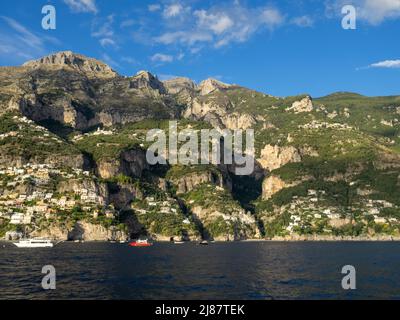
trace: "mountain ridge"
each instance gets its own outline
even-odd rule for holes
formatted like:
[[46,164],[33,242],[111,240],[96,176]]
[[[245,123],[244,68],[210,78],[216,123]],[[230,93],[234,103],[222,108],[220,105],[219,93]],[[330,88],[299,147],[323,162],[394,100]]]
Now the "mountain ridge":
[[[225,84],[213,78],[197,83],[185,77],[163,81],[145,70],[129,77],[120,76],[104,63],[70,52],[62,52],[18,67],[0,67],[0,214],[0,234],[14,229],[7,207],[31,218],[32,230],[41,230],[39,235],[80,238],[92,239],[135,237],[143,234],[166,241],[170,238],[233,240],[262,238],[285,239],[336,239],[352,237],[377,238],[400,237],[400,202],[397,195],[400,190],[400,102],[398,97],[367,97],[342,91],[318,99],[306,94],[290,97],[276,97],[235,85]],[[147,131],[155,128],[167,130],[169,120],[178,120],[179,130],[212,128],[221,129],[253,129],[255,133],[255,169],[252,175],[244,177],[235,176],[233,166],[171,165],[150,167],[145,160]]]

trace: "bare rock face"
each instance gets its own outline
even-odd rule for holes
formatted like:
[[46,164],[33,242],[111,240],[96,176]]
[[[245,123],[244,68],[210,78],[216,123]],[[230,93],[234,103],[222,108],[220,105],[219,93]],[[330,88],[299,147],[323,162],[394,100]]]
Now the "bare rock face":
[[166,89],[169,94],[176,94],[181,93],[184,91],[191,93],[197,90],[197,85],[191,80],[187,78],[177,78],[164,81],[163,82],[164,85]]
[[77,240],[92,241],[105,241],[109,240],[116,241],[125,241],[128,237],[126,233],[117,229],[112,227],[110,228],[106,228],[102,225],[94,224],[84,221],[79,221],[74,225],[73,229],[68,232],[68,239],[73,241]]
[[302,159],[300,151],[296,148],[292,146],[282,147],[275,145],[266,145],[261,151],[261,156],[258,160],[259,164],[265,169],[271,171],[279,168],[283,166],[288,163],[297,162],[301,162]]
[[37,230],[33,231],[30,235],[32,237],[38,237],[47,238],[52,240],[69,241],[81,240],[90,241],[107,241],[111,240],[116,241],[125,241],[129,236],[123,231],[119,230],[114,227],[107,228],[99,224],[95,224],[84,221],[78,221],[72,226],[66,226],[58,224],[51,224],[48,228],[41,230]]
[[299,101],[295,101],[292,105],[292,106],[286,109],[286,111],[292,111],[295,113],[301,113],[308,112],[312,112],[314,109],[311,97],[309,96],[306,97]]
[[201,96],[202,95],[207,95],[217,90],[226,89],[232,86],[219,81],[215,79],[211,79],[211,78],[201,82],[199,86]]
[[68,240],[68,229],[65,227],[61,226],[57,224],[52,225],[46,229],[40,230],[35,230],[29,235],[32,237],[44,238],[57,241],[64,241]]
[[265,200],[269,200],[274,195],[280,191],[286,188],[292,187],[297,185],[300,182],[292,182],[290,183],[286,182],[279,177],[274,175],[271,175],[264,180],[262,186],[262,199]]
[[212,100],[208,101],[208,100],[204,101],[204,100],[199,98],[195,98],[190,106],[185,110],[184,115],[185,118],[190,118],[203,119],[211,114],[213,114],[219,117],[226,115],[228,110],[231,108],[231,104],[229,100],[216,102]]
[[221,212],[217,209],[213,207],[208,207],[196,206],[192,208],[193,215],[199,222],[200,220],[202,224],[206,229],[217,220],[221,220],[230,225],[231,225],[231,232],[218,235],[204,235],[209,239],[217,241],[229,241],[238,240],[255,239],[260,238],[261,235],[254,217],[250,214],[246,213],[244,209],[240,208],[232,210],[229,214]]
[[137,199],[135,198],[142,199],[143,195],[140,189],[130,184],[117,184],[110,193],[109,202],[112,203],[117,210],[128,210],[131,208],[131,204],[132,200]]
[[287,182],[286,184],[283,180],[276,176],[268,176],[264,181],[262,187],[262,198],[263,200],[267,200],[269,199],[275,194],[283,189],[287,187]]
[[175,118],[180,111],[175,100],[168,96],[164,85],[154,76],[148,72],[142,71],[133,77],[123,77],[119,75],[108,66],[100,61],[67,51],[63,51],[37,60],[27,62],[21,67],[0,67],[0,114],[11,111],[18,111],[30,119],[36,121],[53,120],[79,130],[84,130],[100,124],[109,126],[140,121],[148,118],[167,119]]
[[76,54],[70,51],[63,51],[42,58],[37,60],[29,61],[23,64],[24,67],[33,68],[39,68],[45,66],[55,68],[61,68],[66,67],[74,69],[93,77],[101,77],[103,78],[116,77],[117,73],[114,71],[107,65],[95,59],[89,58],[82,55]]
[[245,130],[254,126],[256,119],[249,114],[245,113],[232,112],[233,107],[231,101],[226,98],[222,98],[217,101],[213,99],[205,100],[199,97],[193,99],[185,111],[183,115],[185,118],[205,121],[210,123],[214,128],[225,129],[225,128],[233,130],[237,129],[241,129]]
[[163,83],[150,73],[146,71],[139,71],[136,76],[135,76],[130,79],[130,86],[131,88],[144,89],[149,89],[156,90],[161,94],[165,94],[166,90]]
[[178,179],[174,179],[170,182],[177,187],[177,194],[185,194],[191,191],[200,184],[204,183],[208,183],[213,184],[219,187],[226,188],[231,190],[232,186],[232,183],[227,175],[225,178],[222,174],[217,174],[212,172],[208,172],[196,173],[196,172],[185,176]]
[[144,170],[148,168],[148,164],[146,158],[145,151],[138,149],[133,149],[126,151],[122,152],[119,159],[106,159],[98,161],[97,166],[97,170],[100,177],[104,179],[109,179],[114,177],[119,174],[123,174],[127,176],[141,177]]
[[252,115],[246,114],[233,113],[225,116],[221,118],[221,120],[224,125],[227,129],[234,130],[240,129],[245,130],[251,128],[256,122],[256,121]]

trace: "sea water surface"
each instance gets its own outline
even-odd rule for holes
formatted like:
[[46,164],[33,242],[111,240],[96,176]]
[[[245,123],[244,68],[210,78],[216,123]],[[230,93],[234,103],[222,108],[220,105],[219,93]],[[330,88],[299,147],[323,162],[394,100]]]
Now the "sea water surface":
[[[200,299],[400,299],[400,243],[389,242],[235,242],[233,243],[213,243],[208,246],[201,246],[189,243],[181,245],[165,243],[156,243],[153,247],[143,248],[131,248],[127,244],[105,243],[62,243],[50,249],[19,249],[10,243],[0,243],[0,299]],[[57,290],[44,291],[41,286],[42,276],[41,270],[44,265],[52,265],[56,268]],[[353,265],[356,269],[356,290],[344,291],[341,285],[342,277],[341,270],[344,265]]]

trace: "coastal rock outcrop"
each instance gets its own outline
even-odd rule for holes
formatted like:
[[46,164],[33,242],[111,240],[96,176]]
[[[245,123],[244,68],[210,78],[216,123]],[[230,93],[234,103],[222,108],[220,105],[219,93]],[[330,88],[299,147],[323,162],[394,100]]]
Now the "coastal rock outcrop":
[[68,239],[73,241],[77,240],[92,241],[105,241],[109,240],[112,241],[125,241],[129,236],[123,231],[119,230],[115,227],[105,228],[104,226],[83,221],[78,221],[73,227],[73,229],[68,232]]
[[196,220],[200,221],[205,231],[204,238],[220,241],[228,241],[252,239],[256,239],[260,237],[260,232],[254,217],[243,209],[232,210],[231,212],[227,213],[220,211],[214,207],[196,206],[192,208],[192,213]]

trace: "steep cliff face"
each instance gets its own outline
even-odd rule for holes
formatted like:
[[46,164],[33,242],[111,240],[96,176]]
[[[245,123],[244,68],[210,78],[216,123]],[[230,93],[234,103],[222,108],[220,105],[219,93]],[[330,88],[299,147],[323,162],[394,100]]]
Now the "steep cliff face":
[[20,67],[8,68],[0,67],[0,103],[2,107],[1,112],[7,112],[11,110],[19,111],[34,121],[53,120],[77,129],[82,130],[101,124],[106,126],[143,120],[151,116],[156,119],[177,117],[179,111],[174,101],[166,95],[166,90],[163,84],[151,74],[143,71],[132,77],[121,77],[108,66],[100,61],[70,52],[60,52],[35,61],[31,61]]
[[275,145],[266,145],[261,151],[261,155],[258,161],[261,166],[265,169],[271,171],[279,168],[283,166],[288,163],[297,162],[301,162],[302,158],[301,157],[300,151],[296,148],[292,146],[282,147]]
[[232,112],[233,106],[228,99],[223,99],[216,101],[212,99],[195,98],[189,103],[189,107],[185,110],[183,115],[185,118],[205,121],[210,123],[213,127],[223,129],[227,128],[233,130],[240,129],[245,130],[254,126],[257,122],[254,117],[247,113]]
[[143,200],[144,195],[141,189],[136,186],[131,184],[122,183],[118,183],[109,187],[109,203],[112,203],[117,210],[129,210],[131,207],[131,203],[136,199]]
[[108,66],[100,61],[77,54],[70,51],[63,51],[41,58],[37,60],[29,61],[23,64],[24,67],[37,69],[36,68],[52,67],[50,68],[69,68],[81,72],[87,76],[96,77],[112,78],[117,76],[117,73]]
[[[340,93],[316,99],[306,96],[280,98],[210,79],[198,85],[186,78],[161,81],[144,70],[131,77],[122,77],[102,62],[69,52],[61,52],[18,67],[0,67],[0,211],[5,213],[0,228],[1,235],[8,225],[7,211],[25,211],[35,228],[46,227],[37,234],[58,239],[108,240],[124,238],[122,224],[127,225],[130,236],[146,235],[165,240],[172,236],[194,239],[205,238],[221,240],[247,239],[259,237],[258,222],[263,222],[267,235],[278,235],[286,239],[296,239],[298,233],[320,233],[343,234],[365,232],[400,234],[398,196],[400,184],[399,127],[399,97],[365,97],[356,94]],[[257,159],[253,175],[246,177],[235,177],[235,165],[203,166],[181,166],[149,167],[145,156],[146,134],[149,129],[166,129],[169,119],[180,119],[180,127],[229,129],[254,129]],[[84,191],[94,197],[83,199],[77,196]]]
[[55,223],[46,228],[41,230],[37,230],[33,231],[30,235],[32,237],[38,237],[45,238],[57,241],[74,241],[78,240],[91,241],[124,241],[128,239],[128,235],[123,231],[119,230],[115,227],[107,228],[99,224],[94,224],[89,222],[83,221],[79,221],[70,227]]
[[242,209],[237,208],[232,210],[228,213],[224,211],[219,211],[217,207],[213,206],[209,207],[199,206],[195,206],[191,209],[194,216],[202,225],[204,229],[204,233],[203,235],[206,239],[210,239],[218,241],[228,241],[252,239],[256,239],[260,237],[260,233],[255,220],[254,217],[247,213]]
[[133,149],[124,151],[120,154],[119,159],[102,159],[97,162],[97,171],[100,177],[104,179],[109,179],[121,174],[128,176],[141,177],[144,170],[149,168],[146,158],[145,151],[140,149]]
[[136,76],[130,78],[130,84],[131,88],[156,90],[157,92],[161,94],[165,94],[166,90],[163,83],[150,73],[146,71],[139,71]]
[[67,241],[69,232],[68,228],[62,225],[55,223],[54,223],[47,228],[33,231],[30,235],[32,237],[44,238],[57,241]]
[[217,172],[205,171],[203,172],[196,172],[190,173],[178,178],[173,178],[169,181],[172,185],[176,186],[176,192],[179,196],[179,194],[185,194],[191,191],[199,185],[205,183],[214,185],[222,188],[226,188],[231,191],[232,187],[232,183],[228,175]]
[[180,94],[184,93],[191,94],[198,90],[197,85],[191,80],[187,78],[174,78],[176,79],[172,79],[164,81],[163,82],[163,83],[169,94]]
[[253,215],[242,208],[238,202],[234,200],[231,194],[227,189],[207,183],[203,183],[197,185],[189,192],[181,196],[188,210],[199,226],[202,233],[203,238],[219,240],[223,241],[232,240],[254,239],[260,237],[260,232],[256,221]]
[[241,114],[237,113],[231,113],[233,114],[228,114],[220,118],[225,128],[232,130],[236,130],[240,129],[245,130],[253,127],[256,123],[256,119],[252,116],[248,114],[244,113]]
[[208,100],[203,98],[195,98],[189,107],[185,111],[183,115],[186,118],[194,118],[198,120],[205,119],[207,120],[211,115],[215,115],[219,117],[226,115],[228,110],[232,107],[229,100],[219,101]]
[[100,241],[110,240],[113,241],[124,241],[128,239],[128,235],[124,231],[118,230],[114,227],[109,228],[96,224],[89,223],[84,221],[78,221],[68,233],[68,240]]
[[298,184],[298,182],[292,182],[290,183],[286,182],[279,177],[274,175],[273,175],[266,177],[263,182],[262,187],[262,198],[263,200],[267,200],[271,199],[273,195],[286,188],[294,186]]
[[221,90],[229,88],[231,86],[215,79],[210,78],[201,82],[199,86],[200,94],[203,95],[207,95],[217,90]]

